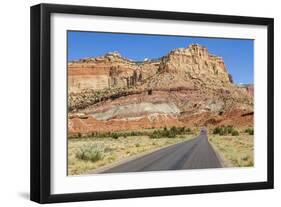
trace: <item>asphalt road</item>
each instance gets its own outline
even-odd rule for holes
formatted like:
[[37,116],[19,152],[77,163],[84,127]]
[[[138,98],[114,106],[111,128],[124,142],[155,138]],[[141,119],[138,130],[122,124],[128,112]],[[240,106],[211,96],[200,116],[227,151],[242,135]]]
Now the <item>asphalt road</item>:
[[220,168],[222,166],[220,162],[208,140],[206,133],[201,133],[199,136],[191,140],[176,144],[156,151],[138,158],[116,166],[112,168],[106,170],[101,173],[134,172],[152,171],[169,170],[192,169]]

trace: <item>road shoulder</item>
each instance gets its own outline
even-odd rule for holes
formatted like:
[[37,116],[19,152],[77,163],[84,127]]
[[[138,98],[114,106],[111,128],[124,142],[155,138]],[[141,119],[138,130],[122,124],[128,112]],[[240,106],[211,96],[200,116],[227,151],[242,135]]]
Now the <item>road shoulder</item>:
[[230,162],[230,161],[225,158],[222,153],[220,153],[219,149],[214,145],[216,144],[213,144],[210,140],[209,142],[215,153],[222,166],[222,168],[224,168],[233,167],[233,166]]

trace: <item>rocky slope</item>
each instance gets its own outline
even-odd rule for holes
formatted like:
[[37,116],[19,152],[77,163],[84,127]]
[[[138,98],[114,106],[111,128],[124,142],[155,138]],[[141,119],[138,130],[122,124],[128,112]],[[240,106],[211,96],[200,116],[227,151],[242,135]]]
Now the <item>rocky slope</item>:
[[147,60],[140,62],[133,61],[123,57],[117,52],[109,53],[100,57],[82,59],[68,64],[69,84],[69,134],[88,133],[99,131],[135,130],[145,128],[152,128],[176,126],[204,126],[222,124],[229,124],[237,126],[253,126],[253,87],[236,86],[233,82],[221,57],[210,54],[206,48],[196,44],[183,48],[175,49],[160,59],[154,60]]

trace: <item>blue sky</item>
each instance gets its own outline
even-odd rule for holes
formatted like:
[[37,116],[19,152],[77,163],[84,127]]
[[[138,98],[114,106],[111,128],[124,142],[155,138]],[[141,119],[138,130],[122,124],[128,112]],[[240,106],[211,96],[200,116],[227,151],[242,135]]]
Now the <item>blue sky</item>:
[[89,32],[84,32],[68,31],[68,61],[75,60],[82,58],[99,56],[111,51],[118,51],[123,56],[133,60],[144,60],[144,58],[152,59],[161,57],[167,54],[171,49],[178,48],[188,47],[189,44],[197,43],[207,47],[210,53],[223,57],[225,63],[229,72],[233,77],[235,83],[253,83],[254,40],[216,38],[203,38],[199,37],[177,36],[155,35],[127,34],[115,33]]

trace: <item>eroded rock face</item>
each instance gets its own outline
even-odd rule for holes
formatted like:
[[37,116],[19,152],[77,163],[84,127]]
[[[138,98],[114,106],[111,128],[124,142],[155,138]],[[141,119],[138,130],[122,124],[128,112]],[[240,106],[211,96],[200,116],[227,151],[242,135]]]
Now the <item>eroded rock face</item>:
[[104,56],[93,58],[88,58],[77,61],[70,62],[68,65],[68,81],[69,85],[68,89],[69,93],[78,93],[86,89],[99,90],[110,88],[128,88],[136,85],[140,83],[144,80],[151,76],[156,74],[159,65],[159,61],[148,61],[138,62],[134,61],[124,58],[117,52],[112,52],[114,53],[109,53]]
[[175,49],[165,56],[156,60],[147,60],[139,62],[133,61],[123,57],[117,52],[109,53],[103,56],[79,60],[68,64],[69,92],[68,100],[69,106],[69,134],[105,131],[136,130],[136,129],[178,126],[204,126],[222,124],[231,124],[235,126],[253,126],[253,85],[235,86],[222,58],[209,53],[206,47],[195,44],[185,48]]
[[225,65],[222,58],[211,54],[208,51],[205,47],[195,44],[193,44],[186,48],[178,48],[173,50],[167,55],[163,57],[160,63],[158,71],[159,72],[159,76],[148,83],[149,87],[156,87],[160,88],[169,86],[172,87],[186,86],[193,87],[200,86],[207,83],[213,87],[221,87],[228,86],[232,84],[232,78],[228,73]]
[[[146,87],[157,88],[177,87],[181,86],[185,87],[189,86],[200,85],[208,82],[211,86],[222,87],[233,83],[232,78],[230,74],[228,74],[226,67],[221,57],[214,56],[208,52],[207,48],[196,44],[184,48],[173,49],[169,54],[157,60],[149,60],[138,62],[123,58],[118,52],[109,53],[104,56],[82,59],[78,61],[69,63],[68,66],[69,92],[80,92],[86,89],[101,90],[101,89],[117,87],[117,88],[132,87],[137,85],[141,85],[146,81]],[[153,78],[149,80],[152,76]]]

